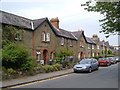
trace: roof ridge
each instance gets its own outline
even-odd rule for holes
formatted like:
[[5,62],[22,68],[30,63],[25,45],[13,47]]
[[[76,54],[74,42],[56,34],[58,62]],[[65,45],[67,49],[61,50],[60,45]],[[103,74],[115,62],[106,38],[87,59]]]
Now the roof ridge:
[[0,12],[2,12],[8,14],[15,16],[26,19],[31,21],[33,19],[31,19],[18,15],[8,12],[0,10]]
[[43,17],[45,18],[33,19],[32,21],[40,20],[45,19],[48,17]]

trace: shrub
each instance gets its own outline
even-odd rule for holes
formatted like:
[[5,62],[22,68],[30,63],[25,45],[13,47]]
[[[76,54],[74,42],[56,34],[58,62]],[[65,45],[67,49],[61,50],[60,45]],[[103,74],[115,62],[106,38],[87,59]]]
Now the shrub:
[[61,70],[61,64],[56,63],[56,64],[53,65],[54,71],[58,71]]
[[47,73],[49,73],[50,72],[49,67],[49,65],[44,65],[46,66],[43,66],[44,71]]
[[3,48],[2,53],[2,66],[3,66],[8,69],[8,68],[12,68],[16,70],[18,69],[21,70],[28,70],[32,69],[35,65],[35,60],[33,60],[33,59],[29,57],[28,51],[22,46],[17,45],[17,44],[12,43],[10,44],[8,46],[8,44]]
[[16,70],[12,69],[13,68],[8,68],[7,70],[7,74],[16,74]]

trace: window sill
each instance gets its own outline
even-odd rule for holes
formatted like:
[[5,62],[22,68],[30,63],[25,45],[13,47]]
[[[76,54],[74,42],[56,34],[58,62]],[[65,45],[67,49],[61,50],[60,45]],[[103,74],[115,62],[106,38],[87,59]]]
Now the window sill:
[[61,44],[61,46],[64,46],[64,44]]
[[50,43],[50,41],[41,41],[44,43]]

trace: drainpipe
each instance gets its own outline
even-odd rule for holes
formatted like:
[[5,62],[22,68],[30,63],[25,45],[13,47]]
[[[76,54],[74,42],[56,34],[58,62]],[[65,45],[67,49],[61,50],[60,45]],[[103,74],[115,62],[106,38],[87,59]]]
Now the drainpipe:
[[31,29],[33,30],[32,33],[32,54],[35,59],[35,40],[34,29],[34,25],[33,21],[29,22],[31,23]]
[[91,45],[91,59],[92,57],[92,43]]

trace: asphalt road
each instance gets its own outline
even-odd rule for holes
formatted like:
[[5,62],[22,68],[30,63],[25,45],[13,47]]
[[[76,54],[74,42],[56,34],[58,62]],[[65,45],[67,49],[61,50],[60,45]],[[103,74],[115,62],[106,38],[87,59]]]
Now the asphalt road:
[[98,71],[94,71],[91,73],[74,73],[70,74],[55,78],[43,81],[36,82],[31,84],[19,86],[15,88],[118,88],[118,64],[113,64],[115,65],[112,65],[108,67],[100,67]]

